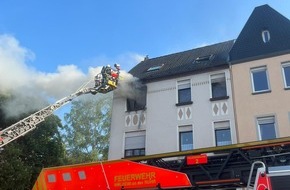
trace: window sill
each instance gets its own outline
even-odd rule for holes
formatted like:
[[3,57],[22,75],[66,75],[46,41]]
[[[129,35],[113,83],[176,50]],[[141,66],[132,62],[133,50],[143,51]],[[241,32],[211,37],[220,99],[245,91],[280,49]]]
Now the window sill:
[[290,87],[285,87],[284,90],[290,90]]
[[176,102],[176,106],[190,105],[193,104],[193,101],[188,101],[190,102],[177,103]]
[[271,90],[267,90],[267,91],[256,92],[252,92],[252,95],[255,95],[267,93],[271,93]]
[[148,108],[145,107],[143,108],[141,108],[129,110],[126,111],[124,111],[128,113],[131,112],[144,111]]
[[224,97],[211,98],[210,97],[210,101],[214,101],[223,100],[229,99],[229,96],[222,96]]

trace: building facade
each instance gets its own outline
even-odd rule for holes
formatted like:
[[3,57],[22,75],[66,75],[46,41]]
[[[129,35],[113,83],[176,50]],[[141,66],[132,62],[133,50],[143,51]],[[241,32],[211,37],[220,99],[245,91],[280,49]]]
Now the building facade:
[[110,144],[109,153],[109,159],[118,159],[126,157],[146,155],[226,145],[245,142],[290,136],[290,45],[290,21],[268,5],[264,5],[255,8],[236,40],[232,40],[195,49],[150,59],[146,58],[132,69],[130,73],[141,81],[142,85],[130,84],[135,87],[130,96],[116,91],[114,93]]
[[234,101],[236,117],[236,124],[239,142],[244,142],[260,140],[266,140],[276,138],[290,136],[290,69],[290,21],[282,15],[267,5],[263,5],[255,8],[237,39],[230,53],[231,61],[232,83],[234,94]]
[[116,159],[133,156],[147,155],[167,152],[191,150],[191,149],[225,145],[236,143],[236,136],[231,87],[230,74],[227,60],[229,51],[232,47],[234,40],[229,41],[187,51],[151,59],[146,59],[133,68],[130,72],[141,80],[144,85],[135,98],[123,96],[117,91],[114,95],[111,133],[109,159]]

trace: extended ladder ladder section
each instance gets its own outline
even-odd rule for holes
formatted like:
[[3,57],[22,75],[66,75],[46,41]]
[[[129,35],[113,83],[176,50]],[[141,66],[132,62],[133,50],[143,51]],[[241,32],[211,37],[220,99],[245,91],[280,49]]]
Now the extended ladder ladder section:
[[42,122],[55,111],[66,104],[70,102],[77,97],[84,94],[90,93],[90,89],[88,88],[84,88],[80,90],[60,100],[59,100],[53,104],[48,106],[25,118],[19,121],[11,126],[4,129],[4,130],[0,131],[0,147],[2,147],[7,144],[20,137],[25,135],[27,133],[36,128],[36,125]]

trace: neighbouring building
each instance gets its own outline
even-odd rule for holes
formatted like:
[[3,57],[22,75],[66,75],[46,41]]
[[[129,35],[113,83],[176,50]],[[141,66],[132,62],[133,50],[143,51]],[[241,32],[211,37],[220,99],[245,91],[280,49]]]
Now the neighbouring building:
[[131,87],[136,87],[129,97],[117,91],[114,94],[109,155],[109,159],[118,159],[126,157],[146,155],[208,147],[221,146],[230,144],[290,136],[290,21],[266,4],[255,8],[237,39],[206,46],[186,51],[153,58],[146,58],[130,70],[131,74],[141,80],[137,82],[132,82]]
[[267,5],[263,5],[255,8],[238,37],[230,53],[230,59],[232,75],[232,83],[234,95],[234,101],[236,117],[236,124],[238,135],[238,141],[243,142],[259,140],[264,140],[289,136],[290,134],[290,20],[285,17]]

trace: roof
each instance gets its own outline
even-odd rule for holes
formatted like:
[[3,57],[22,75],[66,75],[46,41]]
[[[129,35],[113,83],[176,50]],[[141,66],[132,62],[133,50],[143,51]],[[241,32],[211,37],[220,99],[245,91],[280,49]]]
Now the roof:
[[[245,61],[249,61],[288,53],[290,52],[290,21],[285,17],[272,8],[268,5],[263,5],[255,8],[249,18],[238,37],[230,53],[230,58],[231,64],[240,63]],[[270,41],[266,43],[263,42],[262,35],[262,31],[266,30],[270,32]]]
[[129,71],[132,75],[144,81],[160,80],[166,78],[175,77],[179,75],[183,75],[193,73],[203,72],[207,72],[211,69],[218,68],[222,66],[228,67],[228,56],[229,52],[233,45],[234,40],[228,41],[211,45],[190,50],[172,54],[150,59],[145,59]]

